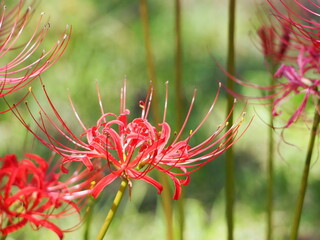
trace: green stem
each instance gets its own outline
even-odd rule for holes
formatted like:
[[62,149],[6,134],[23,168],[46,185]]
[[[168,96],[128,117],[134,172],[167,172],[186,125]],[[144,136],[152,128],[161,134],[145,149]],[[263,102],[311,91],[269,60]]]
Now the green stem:
[[2,235],[1,238],[1,240],[5,240],[7,236],[8,235]]
[[[234,218],[233,214],[234,212],[234,177],[234,156],[233,149],[229,148],[226,152],[226,214],[227,224],[228,240],[233,240]],[[234,75],[235,71],[235,11],[236,7],[235,0],[229,0],[229,8],[228,17],[229,15],[228,24],[228,51],[227,66],[227,70],[230,75]],[[233,95],[228,95],[227,100],[227,112],[229,113],[234,103]],[[232,79],[228,77],[227,82],[227,86],[231,91],[234,89],[234,85]],[[233,114],[231,114],[229,121],[229,126],[233,126]]]
[[180,128],[183,123],[183,104],[182,83],[182,47],[181,26],[181,0],[175,0],[175,37],[176,35],[175,42],[176,49],[175,68],[175,92],[176,102],[177,112],[176,110],[177,116],[177,121],[178,129]]
[[[311,160],[312,155],[316,136],[320,118],[319,114],[318,109],[315,110],[315,111],[312,129],[311,130],[309,144],[307,153],[306,158],[303,174],[301,182],[300,189],[299,193],[295,210],[293,225],[291,231],[291,235],[290,239],[292,240],[296,240],[298,236],[299,228],[300,221],[303,208],[304,198],[305,198],[306,190],[308,182],[308,178]],[[318,102],[318,106],[317,108],[319,108],[320,104],[320,99]]]
[[126,188],[128,184],[128,180],[124,178],[122,181],[119,189],[112,204],[111,208],[108,213],[106,218],[102,226],[96,239],[97,240],[102,240],[104,237],[112,221],[117,210],[121,200],[123,196],[124,191]]
[[[155,70],[153,57],[151,44],[149,20],[148,15],[148,9],[146,0],[140,0],[140,11],[141,19],[143,26],[144,38],[146,53],[148,74],[149,80],[153,81],[154,92],[153,90],[152,113],[155,122],[159,123],[163,120],[160,117],[160,112],[157,89],[157,83]],[[161,198],[166,220],[167,236],[167,240],[173,240],[173,230],[172,203],[171,198],[170,185],[166,175],[161,173],[159,177],[164,190],[161,195]]]
[[89,201],[86,214],[86,221],[85,225],[84,238],[82,239],[87,240],[89,240],[90,236],[89,237],[90,233],[90,225],[91,227],[93,213],[95,200],[94,201],[93,196]]
[[272,238],[273,215],[273,186],[274,170],[273,172],[274,166],[273,168],[274,162],[273,158],[274,152],[273,131],[274,131],[272,127],[273,125],[273,120],[272,111],[270,111],[270,117],[271,117],[270,121],[271,127],[270,125],[268,136],[269,134],[269,148],[268,155],[267,176],[268,177],[267,194],[267,240],[271,240]]
[[[181,24],[181,0],[175,0],[175,44],[176,48],[175,71],[175,86],[176,108],[177,108],[176,115],[177,116],[176,120],[177,130],[181,127],[183,123],[183,105],[182,82],[182,47]],[[185,217],[184,194],[182,194],[177,202],[178,208],[179,235],[178,239],[182,240],[184,239]]]
[[159,107],[158,94],[156,90],[157,86],[157,82],[155,69],[151,42],[149,20],[148,13],[148,9],[146,0],[140,0],[140,11],[141,19],[143,27],[146,56],[147,65],[148,81],[152,81],[153,85],[155,91],[153,91],[153,97],[152,104],[153,102],[152,112],[155,122],[160,123],[160,112]]
[[163,186],[163,190],[161,196],[161,200],[163,208],[165,214],[166,224],[166,239],[168,240],[172,240],[174,239],[173,234],[173,220],[172,211],[173,213],[172,206],[171,193],[170,189],[170,185],[166,174],[162,172],[159,172],[160,181]]
[[[272,239],[273,219],[273,195],[274,173],[274,137],[273,120],[273,116],[272,111],[273,107],[272,104],[273,100],[270,100],[270,104],[271,104],[270,108],[269,117],[269,123],[270,125],[268,134],[269,140],[268,152],[267,169],[267,223],[267,229],[266,240],[270,240]],[[276,69],[276,65],[272,64],[271,60],[270,62],[272,67],[271,68],[271,72],[272,76],[270,80],[270,85],[274,85],[274,79],[273,75],[274,75]]]

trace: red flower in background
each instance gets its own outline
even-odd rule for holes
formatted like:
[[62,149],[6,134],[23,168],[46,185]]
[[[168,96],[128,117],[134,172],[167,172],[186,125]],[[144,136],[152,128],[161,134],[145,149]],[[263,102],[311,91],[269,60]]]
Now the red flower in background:
[[[320,114],[319,106],[317,106],[317,101],[320,97],[319,89],[320,85],[320,78],[315,75],[315,77],[310,77],[310,74],[318,73],[318,63],[310,52],[314,49],[302,48],[297,58],[297,65],[282,64],[273,77],[278,81],[273,85],[263,86],[242,81],[228,74],[235,82],[246,87],[256,88],[265,92],[265,96],[257,97],[251,97],[245,96],[230,90],[227,91],[238,98],[265,100],[273,99],[272,106],[272,113],[274,117],[281,115],[282,111],[280,109],[285,102],[290,101],[291,98],[298,95],[304,95],[301,103],[291,115],[287,122],[283,127],[287,128],[297,121],[306,108],[308,101],[313,101],[316,109],[318,109]],[[271,92],[271,94],[267,93]]]
[[[237,83],[243,86],[262,90],[264,96],[255,97],[245,96],[229,89],[227,89],[229,93],[240,99],[240,98],[261,100],[267,100],[267,104],[272,104],[272,113],[275,117],[281,115],[283,105],[297,95],[304,95],[301,103],[296,107],[283,127],[288,128],[299,119],[306,108],[308,101],[314,101],[316,109],[320,112],[319,107],[316,103],[320,96],[319,91],[320,79],[318,75],[320,72],[320,67],[319,63],[320,57],[320,50],[317,44],[316,36],[307,31],[299,21],[304,21],[311,25],[314,24],[313,30],[318,29],[318,23],[312,20],[312,15],[317,16],[307,5],[320,8],[320,5],[309,1],[304,1],[304,4],[297,1],[291,1],[291,4],[297,4],[298,9],[302,12],[294,12],[285,1],[282,0],[276,3],[272,1],[268,0],[268,2],[272,8],[272,17],[276,18],[278,24],[274,23],[274,19],[270,19],[269,23],[261,27],[257,33],[261,41],[261,48],[266,59],[274,65],[272,66],[278,68],[274,73],[274,84],[267,86],[262,86],[261,84],[242,81],[231,75],[221,68],[227,75]],[[270,21],[274,25],[269,26]],[[280,9],[281,5],[284,9]],[[311,38],[306,37],[307,35]]]
[[268,62],[272,64],[273,66],[276,65],[284,59],[290,58],[286,55],[292,43],[290,43],[291,39],[290,38],[290,32],[284,22],[282,26],[278,26],[272,23],[271,19],[269,24],[265,24],[265,23],[261,25],[257,32],[260,40],[261,51],[263,52],[264,56]]
[[87,195],[91,194],[91,188],[93,183],[100,176],[95,172],[90,172],[86,169],[82,171],[76,170],[73,175],[64,181],[60,180],[61,174],[55,172],[56,169],[49,169],[48,163],[42,158],[34,154],[26,154],[26,158],[20,160],[13,154],[0,158],[0,233],[4,236],[20,229],[28,223],[32,224],[35,228],[44,227],[54,231],[62,240],[64,231],[51,221],[52,219],[65,217],[75,213],[80,214],[79,210],[84,203]]
[[[319,34],[320,24],[318,20],[319,18],[319,11],[320,5],[318,1],[304,0],[305,1],[291,0],[292,1],[281,0],[279,1],[267,0],[272,9],[273,16],[278,19],[279,22],[284,23],[288,26],[287,29],[291,31],[293,36],[300,41],[302,41],[308,45],[311,43],[318,47],[320,46],[320,32]],[[308,40],[307,42],[303,40]]]
[[[282,104],[293,96],[300,94],[304,95],[302,101],[300,105],[292,115],[285,126],[285,127],[289,127],[293,123],[297,121],[305,108],[309,98],[314,98],[315,102],[315,108],[318,109],[317,103],[320,98],[320,94],[319,90],[320,84],[320,78],[318,77],[313,78],[306,76],[311,72],[319,74],[317,65],[318,63],[310,53],[309,49],[302,48],[297,59],[297,68],[291,65],[282,65],[275,74],[275,78],[284,78],[288,81],[281,83],[281,90],[277,92],[280,95],[274,99],[273,106],[273,115],[275,116],[279,115],[281,111],[277,110]],[[320,115],[320,108],[319,113]]]
[[[48,32],[50,25],[48,24],[42,26],[43,13],[41,16],[33,32],[27,41],[20,40],[33,13],[33,12],[30,6],[24,11],[23,9],[25,4],[25,0],[20,0],[18,4],[10,10],[4,5],[4,1],[1,2],[0,21],[0,58],[5,64],[0,66],[0,97],[3,97],[24,87],[37,77],[40,74],[52,66],[64,52],[69,41],[69,37],[71,29],[66,28],[57,42],[47,51],[37,54],[37,50],[41,45]],[[13,57],[11,52],[15,52]],[[8,56],[8,60],[3,59]]]
[[[177,135],[172,136],[170,127],[166,120],[167,100],[165,106],[163,121],[157,125],[152,125],[148,120],[148,114],[152,99],[152,87],[145,102],[139,104],[142,109],[141,117],[131,120],[127,120],[130,112],[125,106],[125,95],[126,91],[124,86],[121,93],[120,115],[104,112],[100,98],[98,93],[102,115],[98,120],[95,126],[88,128],[81,121],[71,101],[71,105],[84,131],[82,135],[83,139],[76,136],[63,120],[55,108],[44,88],[45,93],[58,121],[57,123],[46,113],[33,93],[34,97],[41,108],[41,116],[39,121],[32,115],[40,130],[44,133],[46,137],[41,136],[31,129],[18,112],[14,112],[21,122],[45,145],[52,150],[63,156],[63,163],[70,162],[81,162],[90,170],[94,169],[92,161],[97,158],[105,162],[101,165],[108,166],[109,172],[105,177],[101,179],[93,189],[93,196],[97,197],[104,188],[118,178],[136,179],[141,179],[151,184],[158,189],[159,194],[162,190],[162,185],[156,180],[148,175],[150,171],[156,170],[164,173],[173,180],[175,187],[174,199],[178,199],[181,192],[181,185],[187,185],[189,181],[189,176],[191,172],[195,171],[219,156],[240,138],[237,134],[242,121],[242,114],[238,121],[225,132],[224,131],[228,118],[215,130],[210,132],[208,138],[199,144],[191,145],[190,141],[203,125],[208,118],[218,98],[217,94],[208,112],[200,124],[183,139],[182,135],[192,110],[195,98],[194,94],[185,122]],[[59,132],[59,137],[55,138],[48,130],[53,127]],[[74,146],[63,145],[61,136]],[[169,95],[167,90],[166,100]],[[64,166],[62,170],[67,171]],[[44,122],[49,121],[49,125]]]

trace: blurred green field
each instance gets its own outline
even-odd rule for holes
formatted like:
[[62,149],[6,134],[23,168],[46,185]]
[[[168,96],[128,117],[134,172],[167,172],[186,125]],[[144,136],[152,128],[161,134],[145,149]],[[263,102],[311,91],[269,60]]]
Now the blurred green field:
[[[139,116],[138,100],[144,99],[151,79],[148,79],[142,26],[139,11],[139,1],[93,0],[57,0],[53,1],[41,1],[33,20],[43,11],[52,26],[45,44],[48,48],[56,41],[67,24],[72,26],[72,34],[70,43],[64,55],[51,69],[41,75],[52,100],[71,127],[81,133],[69,103],[69,93],[82,120],[88,126],[95,123],[100,114],[97,95],[95,88],[98,81],[105,111],[119,113],[120,92],[124,79],[127,78],[128,108],[132,110],[131,117]],[[209,0],[199,1],[187,0],[182,4],[183,89],[185,105],[189,105],[194,89],[197,88],[197,97],[194,110],[188,126],[191,130],[201,121],[215,96],[219,81],[225,81],[225,76],[215,64],[214,59],[224,65],[226,61],[227,43],[227,1]],[[247,131],[235,146],[236,158],[236,185],[235,240],[264,240],[265,232],[267,134],[268,110],[264,105],[247,105],[246,110],[247,114],[245,126],[255,114],[255,119]],[[183,188],[186,199],[186,240],[226,239],[224,189],[225,185],[224,160],[222,156],[191,175],[191,183]],[[275,217],[274,232],[275,240],[287,239],[303,166],[308,130],[302,122],[283,132],[285,139],[294,146],[282,142],[281,130],[277,131],[277,153],[275,165]],[[144,183],[134,181],[132,199],[126,194],[106,239],[139,239],[143,240],[165,239],[164,217],[161,211],[160,198],[152,187]],[[175,72],[174,63],[175,52],[174,41],[174,1],[149,1],[149,12],[151,31],[151,37],[154,54],[160,101],[164,103],[165,82],[169,81],[169,98],[168,121],[176,131],[175,121],[174,76]],[[262,56],[256,46],[255,26],[258,26],[255,7],[258,1],[249,0],[237,2],[237,73],[245,79],[267,84],[269,77],[265,70]],[[1,156],[12,152],[22,156],[24,152],[32,151],[43,156],[50,156],[48,150],[35,140],[8,112],[0,117],[1,144],[0,149]],[[316,149],[312,166],[310,180],[301,226],[301,236],[310,237],[304,239],[320,239],[318,227],[320,223],[319,215],[320,185],[319,148]],[[95,237],[115,195],[119,181],[106,188],[95,205],[90,233],[91,239]],[[204,139],[210,128],[213,132],[226,115],[226,93],[222,91],[215,109],[197,139]],[[58,239],[54,234],[45,229],[34,232],[28,227],[8,236],[6,240]],[[66,234],[66,240],[82,239],[84,229],[82,225],[77,231]],[[31,86],[37,95],[42,96],[42,90],[39,81],[34,81]],[[243,110],[244,103],[238,102],[235,112],[236,117]],[[78,219],[70,218],[63,226],[71,225]],[[33,110],[38,108],[30,98],[29,104]],[[246,94],[257,94],[247,89],[240,89]],[[26,112],[22,112],[32,125],[32,121]],[[280,116],[279,125],[283,123]]]

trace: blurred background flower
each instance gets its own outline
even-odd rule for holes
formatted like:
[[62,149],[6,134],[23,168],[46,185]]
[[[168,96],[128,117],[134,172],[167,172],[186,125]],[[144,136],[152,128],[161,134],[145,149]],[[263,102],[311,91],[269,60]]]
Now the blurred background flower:
[[[3,237],[24,228],[28,223],[35,230],[42,228],[46,228],[52,231],[61,239],[64,237],[64,232],[71,232],[81,222],[80,211],[91,193],[92,187],[92,182],[99,179],[99,174],[100,170],[90,172],[86,169],[81,168],[76,169],[75,173],[67,178],[59,171],[59,162],[49,167],[50,163],[52,163],[52,159],[44,159],[35,154],[27,153],[24,158],[20,159],[14,154],[9,154],[0,158],[0,211],[0,218],[1,222],[0,227],[0,231]],[[55,223],[56,219],[66,218],[74,214],[80,217],[71,228],[67,229],[63,225],[59,226]]]

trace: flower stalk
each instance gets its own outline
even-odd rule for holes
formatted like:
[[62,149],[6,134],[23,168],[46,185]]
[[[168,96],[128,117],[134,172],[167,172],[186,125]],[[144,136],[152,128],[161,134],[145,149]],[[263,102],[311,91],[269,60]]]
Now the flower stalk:
[[90,228],[92,221],[93,214],[95,202],[95,199],[91,198],[88,204],[87,204],[88,206],[86,212],[86,216],[85,229],[83,239],[85,240],[89,240],[90,238]]
[[[157,89],[157,82],[154,61],[152,50],[150,28],[148,12],[147,0],[140,0],[140,11],[141,19],[143,27],[145,47],[146,52],[147,68],[149,81],[151,81],[153,86]],[[170,187],[169,182],[165,175],[165,174],[160,173],[159,176],[161,184],[164,186],[163,194],[161,196],[162,203],[165,215],[167,228],[167,240],[173,240],[173,213],[171,199],[170,194]],[[156,122],[160,122],[160,111],[157,91],[153,91],[153,103],[152,114]]]
[[[272,238],[273,218],[273,195],[274,173],[274,133],[273,124],[272,103],[272,99],[271,102],[269,116],[269,122],[270,126],[268,130],[268,135],[269,139],[268,150],[267,171],[267,235],[266,239],[269,240],[273,239]],[[274,82],[273,74],[270,81],[271,86]],[[271,72],[274,73],[274,71]]]
[[[181,24],[181,0],[175,0],[175,45],[176,49],[175,66],[175,87],[176,109],[177,107],[176,116],[176,124],[178,130],[182,126],[183,122],[183,108],[182,75],[182,47]],[[178,211],[179,235],[178,239],[182,240],[184,239],[185,219],[184,193],[180,197],[177,202]]]
[[295,210],[293,223],[291,231],[291,235],[290,240],[296,240],[298,236],[300,221],[303,208],[304,200],[307,186],[311,160],[315,141],[319,124],[320,119],[319,110],[320,103],[320,99],[319,99],[316,107],[313,121],[313,125],[311,129],[309,144],[303,173],[299,193]]
[[[233,240],[234,218],[234,187],[234,156],[233,149],[229,148],[226,152],[226,167],[225,165],[226,173],[226,212],[227,226],[228,240]],[[235,71],[235,13],[236,5],[235,0],[229,0],[229,10],[228,17],[229,15],[228,26],[228,48],[227,67],[227,71],[230,75],[234,75]],[[227,112],[229,113],[232,108],[234,104],[234,99],[232,95],[228,95],[227,100]],[[234,88],[232,79],[228,76],[227,83],[227,88],[233,91]],[[233,114],[231,113],[229,120],[230,126],[234,125],[233,124]]]
[[113,202],[111,207],[103,224],[96,239],[97,240],[102,240],[104,237],[115,215],[119,205],[121,201],[125,190],[128,184],[128,180],[125,178],[123,178],[118,191]]

